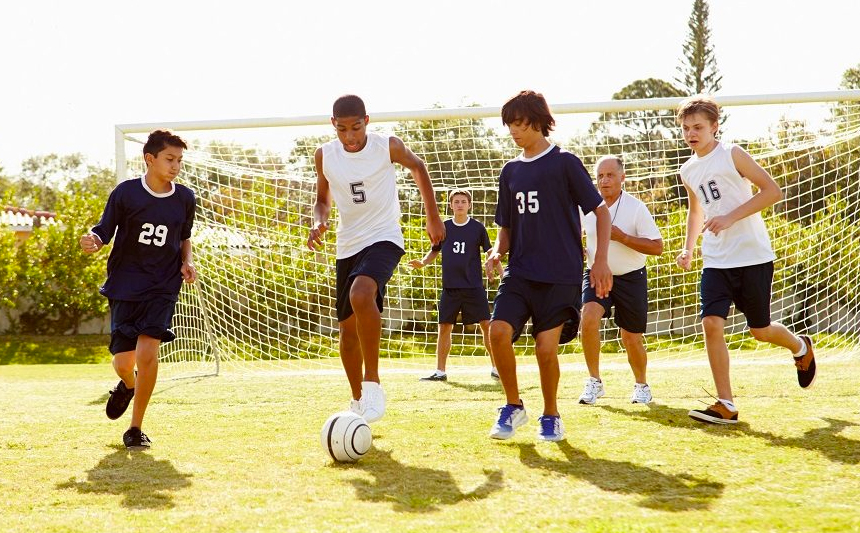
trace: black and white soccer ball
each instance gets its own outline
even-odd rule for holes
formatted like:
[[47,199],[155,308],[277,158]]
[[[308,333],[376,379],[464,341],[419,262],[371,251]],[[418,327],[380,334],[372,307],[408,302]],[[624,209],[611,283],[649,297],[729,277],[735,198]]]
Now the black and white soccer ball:
[[354,462],[358,460],[368,452],[372,443],[372,434],[369,426],[363,417],[350,411],[341,411],[330,416],[322,427],[321,436],[321,442],[323,449],[337,462]]

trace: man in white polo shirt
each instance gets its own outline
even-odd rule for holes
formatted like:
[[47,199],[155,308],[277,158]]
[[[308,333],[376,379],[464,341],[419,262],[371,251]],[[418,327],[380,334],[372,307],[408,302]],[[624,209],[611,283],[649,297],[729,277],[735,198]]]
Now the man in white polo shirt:
[[593,404],[606,393],[599,372],[600,340],[599,329],[603,318],[610,318],[614,307],[614,320],[620,329],[622,343],[626,349],[635,380],[635,384],[631,398],[631,403],[649,403],[653,397],[646,380],[647,355],[643,340],[647,322],[648,304],[647,277],[645,267],[646,255],[661,255],[663,248],[661,235],[646,205],[638,199],[624,192],[621,187],[626,177],[622,157],[610,155],[599,159],[595,169],[598,190],[609,210],[612,222],[608,259],[613,278],[612,288],[607,298],[598,298],[589,283],[588,271],[593,263],[596,244],[596,222],[593,213],[583,216],[583,229],[586,235],[587,270],[583,278],[581,330],[581,342],[590,376],[579,399],[579,404]]

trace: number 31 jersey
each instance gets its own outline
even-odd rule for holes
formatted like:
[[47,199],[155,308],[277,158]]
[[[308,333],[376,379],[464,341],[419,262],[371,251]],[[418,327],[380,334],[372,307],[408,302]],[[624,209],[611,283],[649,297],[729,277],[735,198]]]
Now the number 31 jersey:
[[337,227],[337,260],[350,257],[376,242],[389,241],[404,249],[404,241],[400,225],[400,210],[396,184],[396,174],[394,165],[391,161],[389,137],[368,132],[366,145],[358,152],[347,152],[340,141],[336,139],[322,145],[322,168],[339,215]]
[[195,212],[195,195],[189,188],[179,184],[171,183],[171,191],[157,194],[146,185],[145,177],[121,182],[111,193],[100,221],[92,230],[106,245],[115,237],[107,266],[107,280],[100,289],[100,293],[112,300],[143,301],[158,295],[176,300],[182,284],[181,267],[181,242],[190,238]]
[[[740,175],[736,169],[731,153],[734,145],[718,142],[715,148],[702,158],[694,155],[683,164],[680,170],[681,179],[697,198],[704,213],[705,221],[714,217],[728,214],[740,205],[752,198],[751,183]],[[756,212],[715,235],[710,231],[705,231],[702,240],[703,268],[733,268],[767,263],[775,259],[766,227],[760,212]]]

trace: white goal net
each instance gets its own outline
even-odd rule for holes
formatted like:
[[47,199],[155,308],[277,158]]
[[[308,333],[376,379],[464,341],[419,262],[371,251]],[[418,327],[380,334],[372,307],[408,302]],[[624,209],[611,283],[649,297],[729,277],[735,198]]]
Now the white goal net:
[[[339,367],[335,296],[334,230],[328,233],[324,251],[313,253],[305,246],[315,198],[314,149],[335,134],[326,115],[302,118],[117,126],[118,174],[129,177],[141,174],[141,147],[148,131],[159,127],[173,129],[189,143],[179,180],[195,190],[198,202],[193,242],[200,282],[183,289],[174,323],[179,339],[162,347],[162,358],[178,373],[212,373],[226,367],[292,370]],[[763,213],[777,257],[773,287],[772,316],[797,332],[811,334],[822,354],[856,355],[860,339],[860,90],[825,94],[717,98],[727,118],[721,126],[721,140],[742,144],[777,181],[786,198]],[[550,140],[580,156],[591,173],[599,156],[621,154],[628,170],[625,190],[646,202],[660,227],[666,252],[648,260],[650,302],[646,343],[651,361],[683,362],[703,359],[703,341],[698,316],[699,257],[691,272],[681,272],[673,259],[684,243],[686,200],[677,169],[690,156],[673,118],[677,98],[552,106],[557,125]],[[455,187],[470,189],[473,196],[472,215],[487,227],[493,240],[497,231],[493,221],[500,168],[519,152],[500,123],[499,109],[478,107],[372,114],[369,130],[398,135],[427,165],[444,219],[451,216],[446,192]],[[437,304],[441,283],[440,261],[419,271],[409,268],[408,259],[423,257],[430,245],[424,233],[423,203],[408,173],[399,168],[399,188],[406,254],[387,287],[381,356],[399,366],[431,368],[437,334]],[[784,360],[786,353],[757,343],[746,332],[744,317],[734,314],[726,327],[731,351],[753,360]],[[454,365],[488,365],[479,330],[474,326],[455,326],[450,362]],[[614,323],[608,319],[602,328],[605,358],[623,352]],[[581,361],[581,346],[576,340],[560,349],[568,361]],[[525,334],[516,346],[517,355],[533,356],[531,337]],[[491,304],[497,285],[488,286],[488,300]]]

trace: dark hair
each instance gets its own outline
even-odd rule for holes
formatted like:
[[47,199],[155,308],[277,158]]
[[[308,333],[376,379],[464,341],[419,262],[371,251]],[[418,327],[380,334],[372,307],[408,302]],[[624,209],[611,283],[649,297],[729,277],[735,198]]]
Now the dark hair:
[[719,121],[720,111],[718,104],[709,96],[705,95],[695,95],[680,102],[678,109],[676,119],[680,125],[686,117],[691,116],[697,113],[704,115],[711,123]]
[[526,121],[533,129],[541,131],[544,137],[548,136],[553,129],[555,121],[551,114],[549,107],[543,95],[531,90],[524,90],[507,101],[502,108],[501,114],[503,123],[506,126],[520,120]]
[[333,103],[333,118],[352,117],[363,117],[367,116],[365,105],[361,98],[355,95],[345,95],[340,97]]
[[158,153],[163,150],[168,146],[180,147],[184,149],[188,148],[184,140],[169,131],[163,130],[156,130],[149,134],[147,141],[143,148],[143,154],[151,154],[155,157],[157,157]]

